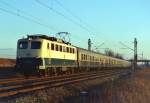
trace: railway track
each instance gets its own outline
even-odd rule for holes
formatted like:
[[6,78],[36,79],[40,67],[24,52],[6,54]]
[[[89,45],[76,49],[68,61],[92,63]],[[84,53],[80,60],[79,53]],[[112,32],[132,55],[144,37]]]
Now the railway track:
[[[32,82],[44,80],[50,80],[62,78],[66,78],[69,77],[67,78],[81,75],[85,75],[90,74],[95,72],[88,72],[84,73],[86,72],[82,73],[67,75],[56,76],[48,77],[42,77],[40,78],[36,76],[31,76],[28,78],[22,76],[22,77],[9,78],[9,77],[6,79],[0,79],[0,85],[6,85],[19,83],[26,82]],[[102,73],[107,71],[103,70],[102,71],[98,71],[98,73]],[[106,70],[109,72],[113,71],[115,70]]]
[[36,77],[28,78],[29,79],[23,78],[5,79],[0,81],[0,98],[5,97],[11,96],[23,93],[31,92],[43,89],[57,87],[65,85],[74,83],[83,81],[88,80],[97,79],[95,78],[109,79],[117,77],[123,74],[128,72],[128,70],[108,70],[104,71],[91,72],[76,74],[60,76],[48,77],[44,77],[40,78]]

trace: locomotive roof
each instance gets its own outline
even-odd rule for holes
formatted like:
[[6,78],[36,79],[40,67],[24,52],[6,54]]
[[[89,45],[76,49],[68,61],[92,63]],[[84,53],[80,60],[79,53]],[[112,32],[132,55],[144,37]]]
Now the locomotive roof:
[[91,51],[84,48],[79,47],[75,46],[76,48],[90,52],[101,55],[109,57],[115,59],[123,60],[127,61],[124,59],[122,59],[111,56],[106,55],[102,53],[93,51],[91,49]]
[[37,39],[37,38],[41,39],[45,39],[53,41],[57,41],[57,38],[44,35],[40,34],[36,34],[38,35],[27,35],[27,38]]
[[[71,43],[67,42],[64,41],[64,40],[56,38],[57,37],[53,37],[45,35],[39,34],[35,34],[37,35],[27,35],[27,38],[26,39],[44,39],[52,41],[54,41],[62,43],[69,45],[71,45]],[[24,39],[26,38],[22,38]]]

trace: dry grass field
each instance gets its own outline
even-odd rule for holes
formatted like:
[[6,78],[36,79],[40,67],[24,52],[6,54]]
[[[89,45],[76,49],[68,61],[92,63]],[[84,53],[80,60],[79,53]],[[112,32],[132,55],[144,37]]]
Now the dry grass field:
[[11,67],[15,66],[15,59],[12,59],[0,58],[0,67]]
[[129,78],[121,79],[110,84],[111,83],[106,84],[103,88],[102,92],[100,93],[101,101],[103,103],[150,103],[150,68],[144,68],[146,69],[136,71],[135,74],[131,75]]

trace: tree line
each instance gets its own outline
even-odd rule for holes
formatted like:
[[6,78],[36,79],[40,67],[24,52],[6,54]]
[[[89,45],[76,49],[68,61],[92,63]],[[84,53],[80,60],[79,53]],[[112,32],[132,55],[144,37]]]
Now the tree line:
[[122,54],[118,53],[116,53],[110,49],[107,49],[104,51],[105,55],[117,58],[122,59],[124,59]]

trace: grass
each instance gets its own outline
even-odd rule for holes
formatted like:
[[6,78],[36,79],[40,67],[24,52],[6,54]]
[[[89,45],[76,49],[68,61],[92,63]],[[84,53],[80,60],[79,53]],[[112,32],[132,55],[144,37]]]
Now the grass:
[[111,84],[109,83],[104,86],[103,85],[103,89],[101,95],[101,96],[105,96],[106,97],[102,99],[103,101],[103,103],[149,103],[150,101],[150,81],[149,83],[150,79],[150,68],[148,69],[149,68],[138,71],[129,78],[127,79],[123,79],[116,81],[115,81],[112,83]]
[[11,67],[15,66],[15,59],[10,59],[4,58],[0,58],[0,67]]

